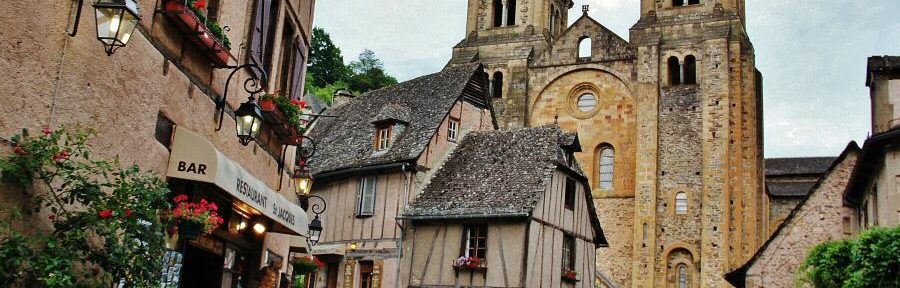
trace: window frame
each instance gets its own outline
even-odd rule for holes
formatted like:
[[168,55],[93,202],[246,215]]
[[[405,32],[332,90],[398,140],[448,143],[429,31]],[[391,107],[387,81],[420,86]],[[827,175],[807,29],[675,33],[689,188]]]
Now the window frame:
[[688,278],[689,276],[688,269],[687,265],[683,263],[680,263],[676,265],[676,285],[680,288],[687,288],[688,286]]
[[393,125],[380,125],[376,126],[375,137],[375,141],[374,145],[375,151],[381,151],[388,150],[391,146],[393,130]]
[[577,248],[576,242],[574,236],[570,234],[565,234],[562,243],[562,255],[561,268],[564,274],[567,271],[575,271],[576,262]]
[[570,211],[574,211],[577,196],[577,181],[572,178],[567,176],[565,180],[564,195],[564,207]]
[[680,191],[675,193],[674,199],[674,203],[673,207],[675,215],[686,215],[690,212],[689,198],[686,192]]
[[[610,145],[606,144],[601,146],[598,152],[597,171],[597,185],[598,189],[606,191],[614,190],[615,186],[615,148]],[[608,171],[604,171],[604,167],[609,167]],[[611,155],[604,155],[608,150]],[[608,180],[603,176],[608,174]],[[608,162],[605,161],[608,157]]]
[[[377,196],[377,176],[365,176],[359,178],[357,195],[356,212],[356,217],[369,217],[374,216]],[[369,195],[368,200],[367,199],[367,194]]]
[[[464,226],[461,247],[461,257],[475,257],[481,260],[483,266],[487,256],[487,243],[489,235],[487,224],[468,224]],[[476,232],[473,239],[472,232]],[[474,248],[473,245],[473,241],[474,239]]]
[[448,123],[448,132],[447,136],[448,141],[454,142],[458,142],[459,126],[460,122],[458,118],[450,117]]
[[363,288],[369,288],[373,287],[374,275],[374,261],[359,261],[359,267],[360,287]]

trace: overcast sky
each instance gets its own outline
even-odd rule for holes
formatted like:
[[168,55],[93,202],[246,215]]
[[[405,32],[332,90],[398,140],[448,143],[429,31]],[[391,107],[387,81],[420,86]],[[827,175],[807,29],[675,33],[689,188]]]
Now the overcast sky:
[[[868,90],[865,84],[866,58],[871,55],[900,55],[900,0],[794,0],[747,0],[748,30],[756,51],[756,63],[764,78],[764,120],[766,157],[837,156],[851,139],[861,143],[870,131]],[[384,61],[387,71],[401,81],[439,71],[450,58],[453,46],[464,37],[467,0],[318,0],[313,25],[326,29],[343,52],[346,61],[353,60],[364,49],[371,49]],[[639,0],[575,0],[575,5],[570,12],[570,23],[579,17],[581,5],[590,4],[590,16],[628,40],[628,30],[639,18]]]

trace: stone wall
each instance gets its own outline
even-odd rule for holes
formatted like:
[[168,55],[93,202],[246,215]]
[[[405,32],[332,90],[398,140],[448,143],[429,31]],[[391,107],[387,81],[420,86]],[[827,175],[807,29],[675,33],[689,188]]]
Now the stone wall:
[[633,236],[634,198],[600,198],[595,200],[595,205],[606,238],[610,246],[597,248],[597,261],[598,271],[609,276],[617,287],[631,287],[631,272]]

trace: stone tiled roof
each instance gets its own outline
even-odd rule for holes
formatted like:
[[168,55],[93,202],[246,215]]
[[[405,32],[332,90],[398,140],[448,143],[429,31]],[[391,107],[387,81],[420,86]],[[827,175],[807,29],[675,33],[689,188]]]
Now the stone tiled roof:
[[801,197],[805,196],[809,193],[811,188],[815,185],[816,181],[802,182],[783,182],[767,181],[766,185],[769,194],[773,196],[790,197]]
[[450,217],[463,215],[492,216],[529,216],[548,185],[555,169],[559,166],[567,166],[560,150],[561,130],[554,125],[509,131],[472,132],[465,137],[450,157],[436,173],[431,181],[406,211],[405,216],[445,216]]
[[[463,97],[468,84],[481,73],[481,67],[478,63],[464,66],[446,69],[440,72],[419,77],[402,83],[363,94],[347,103],[325,112],[325,114],[339,116],[334,118],[323,118],[310,132],[309,136],[318,143],[317,152],[308,162],[314,174],[375,165],[388,164],[414,160],[419,156],[455,102]],[[375,122],[380,118],[390,118],[407,122],[403,130],[395,132],[393,143],[387,152],[374,153]]]
[[765,159],[765,176],[807,175],[823,174],[830,166],[837,157],[806,157],[804,158],[775,158]]

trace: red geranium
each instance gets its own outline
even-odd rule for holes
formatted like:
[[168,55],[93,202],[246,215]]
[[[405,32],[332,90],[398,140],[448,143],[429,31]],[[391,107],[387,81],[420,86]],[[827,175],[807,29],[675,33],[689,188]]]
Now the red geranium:
[[111,217],[113,214],[114,213],[110,210],[103,210],[98,213],[100,218],[104,218],[103,219]]
[[224,223],[224,219],[217,214],[218,208],[216,204],[203,199],[198,203],[187,202],[188,196],[183,194],[175,197],[173,199],[177,206],[171,210],[170,219],[177,224],[184,222],[189,222],[201,224],[204,228],[204,233],[210,233],[222,224]]
[[127,209],[126,207],[125,212],[126,217],[130,217],[132,215],[132,211],[128,208]]
[[14,146],[13,149],[14,153],[20,155],[26,155],[27,153],[27,152],[23,147],[19,146]]
[[51,133],[52,135],[52,131],[49,127],[45,127],[42,132],[45,136],[49,136]]
[[52,156],[53,161],[58,162],[56,163],[61,163],[68,159],[70,155],[67,151],[62,151]]
[[199,0],[194,3],[194,7],[198,9],[203,9],[207,7],[207,5],[206,0]]

